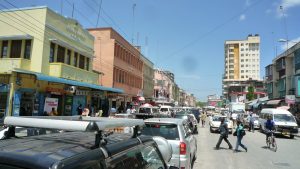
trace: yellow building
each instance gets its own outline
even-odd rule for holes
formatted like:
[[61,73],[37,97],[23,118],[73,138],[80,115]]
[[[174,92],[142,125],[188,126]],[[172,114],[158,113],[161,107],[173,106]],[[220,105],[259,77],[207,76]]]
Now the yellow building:
[[98,85],[100,72],[94,72],[92,64],[94,53],[94,37],[79,24],[76,20],[64,17],[58,14],[46,7],[33,7],[31,8],[13,9],[0,12],[0,108],[0,112],[15,116],[22,115],[28,116],[35,115],[43,115],[54,107],[57,111],[59,115],[76,115],[80,109],[79,104],[84,108],[89,104],[95,106],[95,108],[107,109],[105,95],[109,92],[123,93],[120,89],[105,87]]

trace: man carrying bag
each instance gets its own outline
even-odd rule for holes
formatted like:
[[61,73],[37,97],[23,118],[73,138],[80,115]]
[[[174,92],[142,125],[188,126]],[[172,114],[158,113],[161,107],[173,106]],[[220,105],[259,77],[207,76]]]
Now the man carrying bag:
[[231,148],[232,150],[232,146],[231,144],[227,138],[228,138],[228,126],[226,122],[225,124],[225,120],[223,117],[221,120],[220,128],[219,126],[220,135],[219,139],[216,145],[215,149],[219,149],[220,147],[220,145],[223,140],[223,138],[228,145],[230,150]]

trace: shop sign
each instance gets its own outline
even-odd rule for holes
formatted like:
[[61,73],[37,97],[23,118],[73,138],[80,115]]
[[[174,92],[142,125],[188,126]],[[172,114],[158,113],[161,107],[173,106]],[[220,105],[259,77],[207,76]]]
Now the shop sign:
[[90,94],[90,91],[84,90],[76,90],[76,95],[82,95],[86,96]]
[[92,91],[90,92],[92,96],[93,97],[97,97],[101,98],[104,97],[104,92],[102,91]]
[[78,41],[84,41],[85,39],[84,35],[85,36],[80,28],[79,29],[77,25],[69,24],[68,24],[66,28],[66,30],[70,33],[71,37]]
[[44,112],[46,111],[47,113],[51,112],[52,108],[56,108],[54,109],[57,110],[58,104],[58,98],[52,98],[46,97],[45,102],[44,108]]
[[51,93],[52,94],[61,95],[66,93],[67,92],[63,89],[55,88],[48,87],[47,86],[46,91]]

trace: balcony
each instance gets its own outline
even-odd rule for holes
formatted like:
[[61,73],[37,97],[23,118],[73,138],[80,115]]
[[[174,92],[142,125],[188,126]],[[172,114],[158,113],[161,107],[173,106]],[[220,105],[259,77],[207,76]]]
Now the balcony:
[[62,63],[50,63],[49,71],[49,75],[52,76],[68,79],[73,80],[89,83],[96,84],[98,84],[99,75],[96,73],[85,70],[72,66]]
[[27,59],[21,58],[1,58],[0,61],[0,72],[10,72],[14,69],[17,68],[19,69],[30,70],[31,62],[32,61]]

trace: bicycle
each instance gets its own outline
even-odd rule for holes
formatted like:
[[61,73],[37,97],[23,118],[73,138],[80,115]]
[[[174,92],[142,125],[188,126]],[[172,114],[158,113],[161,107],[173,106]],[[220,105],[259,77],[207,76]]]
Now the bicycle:
[[267,140],[266,144],[267,142],[267,147],[271,149],[271,147],[274,151],[275,152],[276,152],[278,147],[277,146],[275,138],[274,133],[273,131],[270,131],[270,137],[269,135]]

